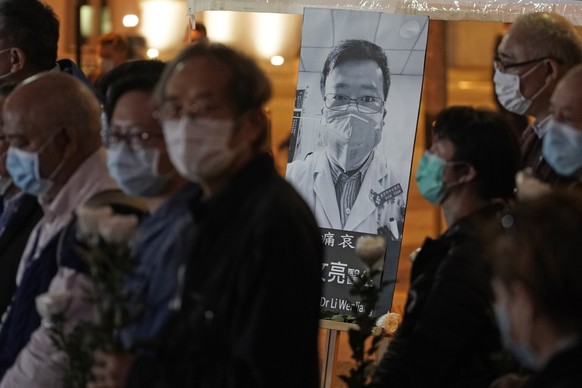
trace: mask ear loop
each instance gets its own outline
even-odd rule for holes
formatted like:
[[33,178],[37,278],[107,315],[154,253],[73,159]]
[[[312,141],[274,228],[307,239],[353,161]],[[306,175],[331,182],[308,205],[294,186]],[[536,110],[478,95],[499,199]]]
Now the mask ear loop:
[[[458,167],[463,167],[471,169],[469,168],[473,167],[468,162],[462,161],[449,161],[451,162],[446,162],[445,166]],[[451,188],[455,187],[468,182],[467,180],[463,180],[462,176],[461,178],[456,181],[452,182],[442,182],[444,183],[447,190]]]

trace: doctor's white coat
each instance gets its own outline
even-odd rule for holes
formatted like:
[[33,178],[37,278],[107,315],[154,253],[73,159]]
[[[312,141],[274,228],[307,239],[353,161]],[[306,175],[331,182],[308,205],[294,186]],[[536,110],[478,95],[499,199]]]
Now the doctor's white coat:
[[305,161],[295,161],[287,165],[286,178],[302,196],[315,215],[319,227],[360,232],[372,234],[378,234],[380,228],[386,227],[392,232],[393,238],[399,240],[401,236],[405,207],[405,201],[402,188],[388,164],[379,154],[375,153],[366,173],[359,192],[353,206],[349,211],[345,226],[341,225],[339,210],[329,163],[324,150],[320,150],[307,157]]

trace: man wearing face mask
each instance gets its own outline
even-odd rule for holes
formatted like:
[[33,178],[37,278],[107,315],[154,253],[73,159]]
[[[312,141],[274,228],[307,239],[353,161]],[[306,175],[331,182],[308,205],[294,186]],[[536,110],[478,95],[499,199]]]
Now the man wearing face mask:
[[395,238],[398,239],[401,231],[405,206],[402,188],[381,152],[376,149],[381,139],[386,111],[384,106],[390,86],[390,77],[387,60],[382,48],[371,42],[363,40],[347,40],[339,43],[329,53],[322,72],[320,84],[324,105],[322,113],[322,134],[325,148],[308,156],[305,161],[295,161],[287,166],[287,178],[304,198],[314,213],[320,227],[376,234],[386,232],[396,224]]
[[559,83],[551,98],[552,117],[550,123],[550,128],[543,140],[542,152],[546,161],[561,176],[570,178],[570,182],[563,182],[568,186],[576,186],[582,189],[582,65],[578,65],[567,73]]
[[[35,309],[34,300],[36,296],[47,291],[49,284],[57,290],[68,289],[74,286],[79,279],[75,271],[65,268],[57,269],[61,255],[57,253],[70,248],[65,244],[59,245],[59,234],[72,219],[74,210],[102,191],[116,189],[116,183],[108,176],[104,151],[100,147],[100,105],[90,90],[78,80],[69,75],[58,72],[49,72],[27,79],[7,98],[4,109],[4,133],[9,144],[6,163],[8,171],[16,185],[25,192],[37,196],[45,214],[32,232],[21,259],[17,275],[17,288],[11,305],[0,331],[0,374],[5,376],[0,386],[45,386],[34,383],[36,374],[47,373],[46,369],[29,367],[40,358],[47,358],[46,354],[34,350],[53,346],[47,332],[39,333],[40,318]],[[16,365],[5,375],[6,370],[16,361]]]
[[530,170],[534,177],[550,184],[562,181],[562,177],[553,170],[542,155],[542,139],[549,130],[550,108],[550,98],[558,82],[570,68],[582,62],[582,44],[574,26],[563,17],[552,13],[541,12],[521,15],[503,37],[497,51],[497,55],[494,59],[495,74],[494,79],[496,95],[501,105],[510,111],[518,114],[532,116],[535,120],[523,133],[521,141],[522,168]]
[[508,371],[503,363],[503,354],[491,307],[489,280],[483,264],[484,247],[481,238],[485,223],[498,217],[508,201],[513,200],[514,178],[518,168],[519,149],[514,133],[500,114],[466,107],[450,107],[439,113],[433,127],[433,144],[425,153],[416,170],[416,182],[423,197],[432,204],[441,206],[449,229],[436,239],[427,238],[412,263],[410,286],[403,319],[380,363],[373,380],[373,388],[389,387],[394,388],[457,387],[487,388],[493,380]]
[[[311,213],[299,195],[278,174],[266,146],[268,121],[263,109],[271,94],[268,78],[252,60],[223,45],[200,43],[186,48],[168,65],[156,91],[169,156],[177,171],[189,180],[200,184],[203,190],[191,206],[197,225],[197,233],[187,260],[181,297],[175,301],[181,310],[166,327],[166,335],[157,348],[139,358],[134,365],[128,387],[315,387],[319,386],[317,345],[322,249],[319,232]],[[108,376],[99,375],[91,388],[117,387]],[[295,303],[301,305],[301,319],[290,319],[287,307]],[[282,332],[285,338],[285,351],[276,340]],[[293,373],[288,372],[293,363]]]
[[491,235],[490,253],[488,257],[492,275],[492,285],[495,297],[494,309],[504,345],[521,364],[534,373],[529,379],[520,381],[514,378],[513,384],[497,385],[493,387],[546,388],[550,387],[573,388],[582,386],[582,372],[580,366],[582,362],[582,310],[578,307],[582,296],[582,263],[580,256],[582,241],[580,234],[582,227],[582,196],[571,191],[555,190],[532,200],[519,202],[514,210],[502,217]]
[[[0,316],[2,316],[10,303],[16,286],[15,279],[18,266],[29,235],[32,230],[42,215],[42,210],[35,196],[25,193],[14,184],[6,168],[6,155],[8,148],[8,144],[5,139],[2,126],[0,126],[0,244]],[[2,111],[5,100],[15,87],[15,84],[2,84],[0,88],[0,123],[2,119]]]

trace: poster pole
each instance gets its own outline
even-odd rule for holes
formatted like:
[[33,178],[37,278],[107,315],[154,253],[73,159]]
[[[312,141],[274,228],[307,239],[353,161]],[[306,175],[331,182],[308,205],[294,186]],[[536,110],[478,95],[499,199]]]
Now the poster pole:
[[335,364],[337,360],[337,350],[338,348],[340,335],[342,331],[346,332],[353,328],[354,329],[358,329],[357,325],[353,324],[328,320],[320,320],[320,327],[326,330],[323,359],[320,380],[320,388],[331,388],[334,375]]

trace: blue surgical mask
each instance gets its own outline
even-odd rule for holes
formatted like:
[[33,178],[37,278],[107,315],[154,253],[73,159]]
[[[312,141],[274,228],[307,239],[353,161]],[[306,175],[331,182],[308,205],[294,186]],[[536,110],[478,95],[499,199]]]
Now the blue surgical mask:
[[503,345],[508,352],[522,365],[535,371],[541,368],[541,362],[529,345],[517,343],[512,338],[511,331],[512,331],[510,319],[505,308],[499,305],[495,305],[494,310],[497,323]]
[[582,130],[578,130],[566,124],[551,119],[550,124],[550,129],[543,138],[542,154],[545,159],[552,168],[559,174],[565,176],[574,176],[582,174]]
[[39,153],[24,151],[14,147],[9,147],[6,159],[6,168],[12,178],[15,185],[25,192],[32,195],[39,196],[47,192],[53,184],[51,180],[40,177],[39,160]]
[[160,175],[158,171],[158,165],[161,153],[159,149],[142,147],[140,148],[133,148],[123,142],[107,149],[107,161],[109,173],[119,186],[126,194],[134,196],[154,196],[159,194],[166,186],[170,180],[172,174],[166,175]]
[[65,159],[62,159],[53,171],[48,178],[42,178],[40,174],[40,168],[39,155],[56,134],[60,133],[60,130],[56,130],[48,137],[38,150],[33,152],[25,151],[15,147],[9,146],[6,158],[6,168],[12,179],[14,184],[26,193],[37,196],[43,195],[51,188],[54,183],[52,180],[64,165]]
[[428,201],[433,204],[440,204],[446,193],[446,187],[443,180],[445,165],[446,167],[446,161],[438,156],[426,151],[424,152],[417,169],[415,177],[417,185],[422,196]]

